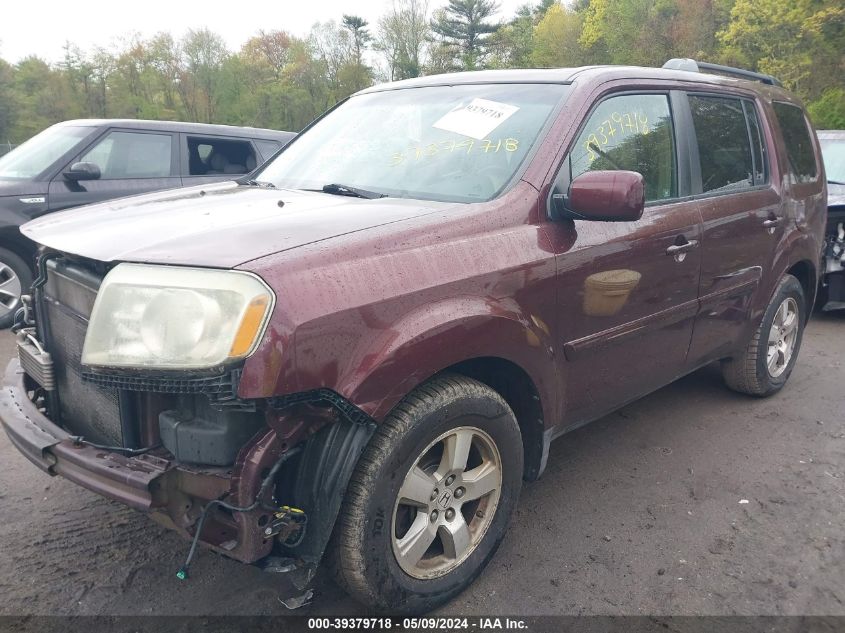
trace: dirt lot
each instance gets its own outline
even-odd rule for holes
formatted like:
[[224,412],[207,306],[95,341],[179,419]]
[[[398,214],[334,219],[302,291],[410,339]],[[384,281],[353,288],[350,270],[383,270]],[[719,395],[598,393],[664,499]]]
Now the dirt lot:
[[[807,331],[799,363],[785,391],[770,400],[752,400],[724,390],[714,367],[705,369],[554,443],[545,477],[524,489],[519,513],[500,552],[478,582],[441,612],[445,614],[845,614],[845,397],[845,317],[817,316]],[[0,434],[0,614],[282,614],[279,577],[201,551],[186,583],[174,578],[188,545],[141,515],[37,470]],[[299,614],[359,614],[362,610],[324,578],[317,578],[315,603]],[[11,335],[0,332],[0,360],[4,366],[13,348]]]

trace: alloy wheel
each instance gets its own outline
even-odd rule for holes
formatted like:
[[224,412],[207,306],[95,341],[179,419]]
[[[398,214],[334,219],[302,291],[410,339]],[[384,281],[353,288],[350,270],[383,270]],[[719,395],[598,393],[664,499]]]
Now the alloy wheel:
[[487,433],[476,427],[462,426],[446,432],[433,441],[418,457],[405,477],[396,499],[392,521],[392,548],[398,564],[409,575],[418,579],[430,579],[445,575],[462,563],[476,549],[493,520],[498,504],[502,483],[501,457],[495,443]]
[[767,351],[767,368],[771,377],[778,378],[787,368],[793,355],[797,336],[800,317],[798,305],[794,298],[788,297],[781,303],[776,312],[769,333]]
[[10,312],[16,311],[20,304],[20,297],[22,289],[20,279],[13,269],[6,263],[0,261],[0,317],[7,315]]

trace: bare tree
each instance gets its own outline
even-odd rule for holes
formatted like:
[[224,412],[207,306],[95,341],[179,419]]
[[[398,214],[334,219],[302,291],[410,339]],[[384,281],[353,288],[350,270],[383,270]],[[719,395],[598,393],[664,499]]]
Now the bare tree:
[[269,31],[259,30],[257,34],[249,39],[243,46],[240,54],[254,64],[265,65],[270,68],[275,79],[279,79],[285,67],[292,59],[292,37],[286,32],[277,30]]
[[379,20],[375,48],[384,54],[388,65],[389,79],[394,80],[416,77],[422,74],[427,43],[430,36],[430,27],[428,13],[428,0],[394,0],[391,10]]
[[338,26],[335,21],[331,20],[324,23],[316,23],[312,28],[310,39],[311,44],[319,60],[323,63],[328,81],[332,92],[337,92],[339,88],[341,69],[354,58],[354,53],[352,39],[348,30]]
[[179,63],[179,48],[169,33],[159,32],[149,42],[150,62],[162,99],[164,107],[169,111],[175,113],[177,106],[177,90],[180,72]]

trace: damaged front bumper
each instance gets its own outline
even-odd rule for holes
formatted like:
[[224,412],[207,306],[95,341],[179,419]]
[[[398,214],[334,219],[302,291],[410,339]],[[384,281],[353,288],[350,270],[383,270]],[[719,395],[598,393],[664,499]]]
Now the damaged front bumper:
[[76,443],[70,434],[56,425],[43,414],[28,397],[24,382],[24,373],[18,360],[14,359],[8,365],[0,398],[0,419],[11,442],[34,464],[50,475],[60,475],[90,490],[140,510],[151,510],[155,504],[153,490],[158,486],[156,482],[173,467],[168,461],[148,454],[130,457]]
[[[72,435],[52,422],[29,398],[24,373],[17,358],[8,365],[0,395],[0,420],[10,440],[31,462],[50,475],[59,475],[90,490],[139,510],[149,512],[156,521],[191,538],[201,509],[208,501],[224,498],[236,505],[248,505],[257,495],[262,471],[270,467],[295,441],[304,424],[278,420],[285,434],[269,427],[242,448],[232,468],[210,468],[194,467],[177,462],[163,449],[131,456],[78,443]],[[268,555],[274,546],[272,540],[265,537],[264,526],[270,518],[266,510],[258,508],[254,511],[241,513],[216,513],[208,519],[200,540],[214,550],[245,563],[252,563]]]

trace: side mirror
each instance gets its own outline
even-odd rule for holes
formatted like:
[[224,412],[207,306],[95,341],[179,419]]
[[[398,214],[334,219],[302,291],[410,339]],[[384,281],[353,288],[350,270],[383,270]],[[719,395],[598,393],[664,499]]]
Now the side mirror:
[[639,172],[609,170],[585,172],[574,179],[570,185],[568,195],[555,194],[553,198],[556,211],[561,218],[611,222],[637,221],[641,218],[645,205],[643,176]]
[[95,180],[101,178],[101,173],[100,169],[96,164],[88,162],[79,162],[72,164],[69,170],[63,172],[63,177],[67,180],[72,181]]

